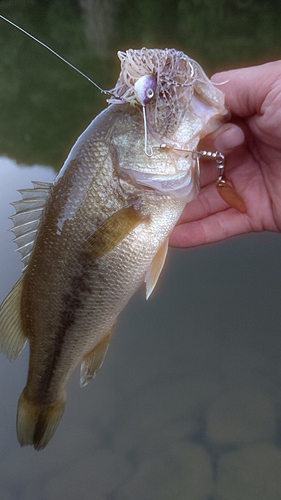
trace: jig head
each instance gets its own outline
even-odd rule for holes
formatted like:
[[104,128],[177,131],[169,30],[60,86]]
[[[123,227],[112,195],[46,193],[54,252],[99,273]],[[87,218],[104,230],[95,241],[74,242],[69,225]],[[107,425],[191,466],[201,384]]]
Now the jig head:
[[150,157],[153,155],[153,151],[151,148],[149,153],[148,151],[147,142],[148,142],[147,137],[147,130],[146,105],[150,100],[154,97],[157,85],[157,80],[155,75],[150,74],[144,75],[137,80],[134,86],[135,94],[135,98],[138,103],[141,104],[143,113],[144,133],[144,151],[146,155]]

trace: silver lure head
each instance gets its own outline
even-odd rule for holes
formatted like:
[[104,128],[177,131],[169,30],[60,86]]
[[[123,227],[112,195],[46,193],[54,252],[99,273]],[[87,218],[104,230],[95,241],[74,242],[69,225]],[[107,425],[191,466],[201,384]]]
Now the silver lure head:
[[115,87],[111,91],[113,96],[108,99],[108,103],[122,103],[126,102],[138,104],[146,108],[146,114],[147,124],[152,134],[159,139],[165,137],[168,130],[172,132],[179,126],[186,112],[195,93],[208,105],[219,107],[224,104],[221,91],[215,88],[205,74],[200,65],[183,53],[174,49],[151,49],[143,48],[139,50],[130,49],[125,52],[118,52],[118,56],[121,62],[121,70]]
[[154,97],[157,86],[157,83],[156,76],[152,74],[148,74],[141,77],[137,80],[134,86],[136,100],[143,106],[144,106]]

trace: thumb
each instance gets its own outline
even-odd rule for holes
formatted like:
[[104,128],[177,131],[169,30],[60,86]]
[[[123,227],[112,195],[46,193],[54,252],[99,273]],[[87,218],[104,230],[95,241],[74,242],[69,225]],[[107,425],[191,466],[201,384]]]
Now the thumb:
[[234,124],[230,123],[225,123],[217,129],[217,130],[210,134],[200,141],[199,149],[210,151],[217,150],[226,155],[233,151],[244,143],[245,137],[243,132],[241,128]]
[[281,79],[281,61],[267,63],[262,65],[216,73],[211,79],[212,83],[216,85],[225,93],[225,102],[233,116],[248,117],[261,112],[262,105],[266,97],[274,85],[276,81]]

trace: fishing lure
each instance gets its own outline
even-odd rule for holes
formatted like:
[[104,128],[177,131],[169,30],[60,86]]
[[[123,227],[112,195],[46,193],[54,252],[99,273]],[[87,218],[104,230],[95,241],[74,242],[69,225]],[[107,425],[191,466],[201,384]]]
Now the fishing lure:
[[[0,14],[0,18],[14,27],[48,50],[54,55],[77,72],[86,79],[101,92],[109,96],[108,102],[117,104],[119,103],[130,102],[131,105],[140,104],[142,107],[144,131],[144,152],[149,157],[153,156],[155,149],[159,149],[172,148],[177,151],[177,148],[170,145],[162,144],[148,148],[147,118],[146,115],[146,107],[150,100],[154,97],[156,89],[157,83],[156,75],[152,74],[142,75],[128,92],[120,96],[118,91],[122,90],[117,86],[114,90],[107,90],[103,89],[94,81],[50,47],[22,28],[7,18]],[[193,157],[198,163],[199,168],[200,158],[206,158],[211,160],[215,160],[217,164],[218,176],[216,183],[216,188],[219,195],[228,205],[242,213],[246,213],[246,206],[244,200],[237,192],[233,186],[224,176],[225,166],[225,160],[224,156],[221,152],[199,151],[190,151],[181,149],[181,151],[191,153]],[[190,74],[188,83],[181,82],[179,85],[184,86],[193,84],[194,68],[190,60]]]

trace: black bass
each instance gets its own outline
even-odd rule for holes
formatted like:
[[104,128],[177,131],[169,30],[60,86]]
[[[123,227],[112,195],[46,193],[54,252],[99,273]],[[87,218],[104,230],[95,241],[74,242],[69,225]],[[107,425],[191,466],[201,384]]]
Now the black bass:
[[37,449],[44,448],[54,434],[65,408],[67,380],[77,364],[81,363],[80,385],[84,386],[93,378],[103,361],[119,314],[140,285],[145,281],[147,298],[151,294],[164,264],[168,246],[168,239],[187,202],[193,200],[199,192],[199,163],[194,153],[200,139],[215,129],[220,118],[226,113],[223,93],[213,86],[199,65],[184,54],[173,49],[144,49],[117,53],[121,61],[121,72],[115,88],[110,92],[109,107],[97,116],[76,142],[60,172],[52,184],[35,182],[32,189],[21,190],[23,200],[13,203],[16,212],[13,216],[15,239],[24,264],[23,274],[0,306],[0,349],[10,360],[14,360],[29,340],[30,357],[27,383],[19,399],[17,418],[17,435],[21,445],[32,445]]

